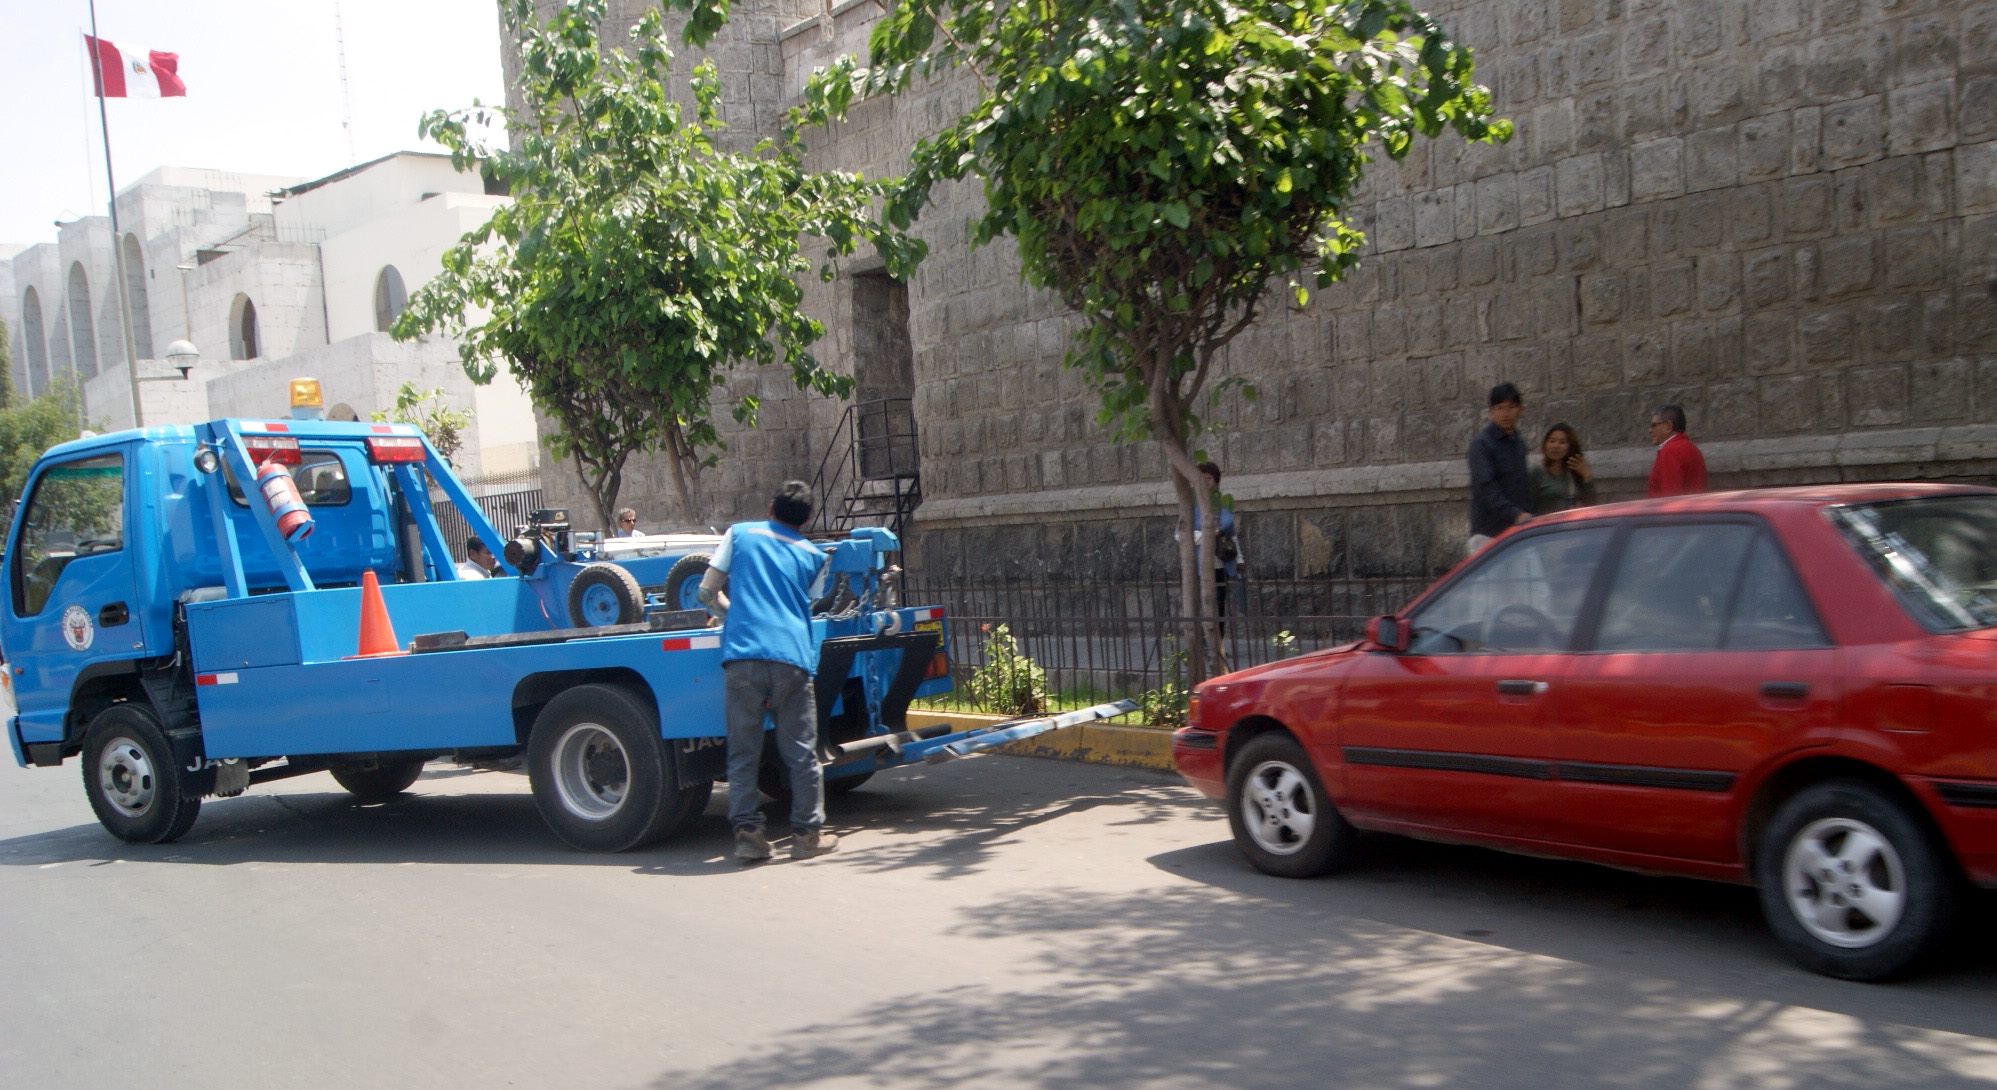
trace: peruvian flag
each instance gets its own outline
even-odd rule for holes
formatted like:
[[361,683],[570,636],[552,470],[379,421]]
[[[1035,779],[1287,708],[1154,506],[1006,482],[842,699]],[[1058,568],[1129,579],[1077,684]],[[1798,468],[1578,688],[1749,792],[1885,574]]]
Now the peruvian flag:
[[95,87],[101,97],[178,97],[186,95],[186,86],[177,73],[178,55],[170,52],[123,49],[112,42],[85,34],[86,49],[95,70]]

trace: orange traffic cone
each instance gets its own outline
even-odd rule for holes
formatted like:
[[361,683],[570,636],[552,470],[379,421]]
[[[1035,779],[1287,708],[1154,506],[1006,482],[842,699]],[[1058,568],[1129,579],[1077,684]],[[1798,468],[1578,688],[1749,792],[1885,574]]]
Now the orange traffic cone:
[[356,657],[370,657],[405,654],[394,632],[376,576],[371,569],[363,573],[359,639]]

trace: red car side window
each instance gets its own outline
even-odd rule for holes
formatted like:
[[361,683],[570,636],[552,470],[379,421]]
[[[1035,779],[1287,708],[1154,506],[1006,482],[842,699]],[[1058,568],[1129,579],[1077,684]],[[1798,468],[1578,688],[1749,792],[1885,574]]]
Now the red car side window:
[[1601,651],[1668,651],[1717,650],[1722,642],[1729,608],[1739,585],[1744,562],[1757,530],[1742,523],[1670,524],[1633,527],[1604,602],[1595,645]]
[[1528,535],[1499,545],[1473,568],[1421,607],[1412,619],[1410,651],[1417,654],[1522,653],[1568,650],[1584,598],[1614,529],[1604,526],[1593,526]]
[[1723,644],[1724,648],[1747,650],[1822,648],[1831,644],[1806,594],[1771,534],[1759,534],[1751,551]]

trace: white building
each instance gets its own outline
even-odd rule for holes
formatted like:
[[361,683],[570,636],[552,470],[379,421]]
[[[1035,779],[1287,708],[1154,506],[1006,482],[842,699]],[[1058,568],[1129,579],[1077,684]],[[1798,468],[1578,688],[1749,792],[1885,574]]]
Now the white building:
[[[402,383],[443,390],[447,405],[473,414],[456,462],[466,479],[522,478],[538,470],[537,430],[528,397],[506,373],[481,388],[464,375],[454,343],[436,338],[398,344],[386,332],[412,292],[439,270],[441,254],[506,198],[487,194],[477,176],[456,172],[447,156],[403,151],[313,181],[170,167],[156,170],[118,193],[118,208],[145,423],[185,423],[222,416],[285,416],[288,379],[304,375],[320,379],[329,417],[360,417],[392,407]],[[74,375],[82,386],[86,419],[109,428],[129,427],[133,420],[109,216],[93,216],[58,225],[57,241],[0,253],[0,314],[10,332],[16,390],[40,394],[59,375]],[[169,343],[183,338],[202,354],[185,380],[165,359]]]

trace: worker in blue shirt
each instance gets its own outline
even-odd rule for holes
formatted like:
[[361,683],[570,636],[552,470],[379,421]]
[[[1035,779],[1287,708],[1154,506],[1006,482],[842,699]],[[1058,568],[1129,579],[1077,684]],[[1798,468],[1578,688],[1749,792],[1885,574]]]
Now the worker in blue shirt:
[[776,750],[788,772],[791,789],[792,858],[802,859],[834,851],[838,837],[824,830],[823,780],[817,750],[817,717],[813,678],[819,652],[810,625],[810,604],[824,593],[830,557],[800,532],[814,511],[809,486],[796,480],[786,482],[771,501],[768,521],[733,524],[714,554],[699,590],[699,599],[723,624],[722,643],[730,821],[735,833],[734,858],[745,863],[767,860],[773,854],[763,827],[757,772],[765,745],[764,714],[774,721]]

